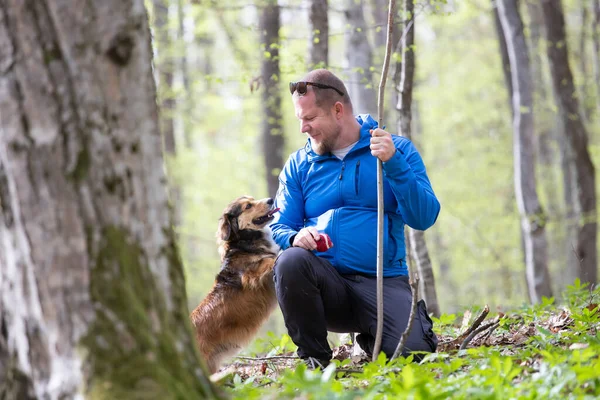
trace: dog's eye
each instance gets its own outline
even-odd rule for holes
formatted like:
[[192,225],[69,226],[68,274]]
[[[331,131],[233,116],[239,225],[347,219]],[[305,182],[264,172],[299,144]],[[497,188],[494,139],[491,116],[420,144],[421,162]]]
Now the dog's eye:
[[250,209],[252,206],[252,204],[250,203],[248,203],[245,208],[246,209]]

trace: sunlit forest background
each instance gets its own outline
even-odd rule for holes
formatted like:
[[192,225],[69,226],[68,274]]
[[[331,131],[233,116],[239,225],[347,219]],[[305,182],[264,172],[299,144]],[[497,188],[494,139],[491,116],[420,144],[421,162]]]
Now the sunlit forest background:
[[[422,155],[442,209],[436,224],[425,233],[432,260],[441,312],[452,313],[474,305],[489,304],[492,309],[505,309],[529,302],[513,173],[513,140],[510,95],[505,82],[497,30],[494,21],[493,1],[485,0],[415,1],[415,41],[416,69],[413,106],[413,138]],[[220,265],[215,238],[218,218],[228,202],[243,193],[259,198],[269,196],[266,175],[277,176],[279,168],[266,172],[260,127],[265,118],[262,96],[261,62],[273,55],[273,47],[262,43],[259,22],[265,2],[245,0],[209,1],[155,0],[146,2],[150,11],[162,123],[172,134],[172,143],[165,143],[176,226],[185,267],[190,310],[197,305],[210,288]],[[572,190],[565,187],[565,168],[560,143],[560,128],[543,39],[532,40],[542,27],[532,17],[526,0],[520,2],[534,75],[539,78],[535,93],[535,148],[538,194],[547,216],[548,262],[553,292],[556,296],[576,278],[574,248],[567,229],[572,213]],[[328,68],[347,81],[351,96],[357,97],[357,86],[377,93],[383,59],[387,3],[379,0],[330,0],[328,4],[329,32]],[[596,166],[600,165],[600,101],[597,77],[598,51],[594,44],[598,29],[591,0],[564,0],[569,56],[589,142],[588,149]],[[275,80],[280,95],[284,157],[305,144],[306,137],[299,131],[287,85],[313,67],[310,63],[311,29],[308,0],[278,0],[280,22],[278,52],[280,73]],[[354,65],[347,36],[358,29],[365,34],[372,52],[370,69]],[[391,77],[386,88],[384,122],[395,128],[397,95]],[[358,8],[364,17],[364,28],[351,25],[347,10]],[[281,320],[275,315],[267,329],[282,333]],[[389,74],[394,75],[394,61],[402,56],[395,52]],[[367,110],[357,109],[357,113],[377,111],[374,103]]]

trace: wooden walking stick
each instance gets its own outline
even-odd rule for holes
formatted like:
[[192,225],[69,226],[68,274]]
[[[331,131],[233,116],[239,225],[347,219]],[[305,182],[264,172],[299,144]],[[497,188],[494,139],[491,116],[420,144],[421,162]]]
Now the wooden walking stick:
[[[373,362],[377,359],[381,348],[383,325],[383,261],[384,210],[383,173],[383,167],[381,159],[377,159],[378,222],[377,247],[377,329],[373,351]],[[391,54],[393,25],[395,12],[395,0],[389,0],[387,25],[388,25],[384,63],[379,86],[378,103],[378,126],[383,128],[384,97],[384,93]]]

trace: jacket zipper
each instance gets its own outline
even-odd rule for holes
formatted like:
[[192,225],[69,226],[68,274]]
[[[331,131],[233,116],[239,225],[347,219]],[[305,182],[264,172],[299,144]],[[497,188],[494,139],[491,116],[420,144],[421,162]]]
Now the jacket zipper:
[[358,195],[359,183],[359,174],[360,160],[358,160],[356,165],[355,178],[355,194]]
[[345,162],[342,162],[342,165],[339,177],[339,180],[342,180],[345,167]]

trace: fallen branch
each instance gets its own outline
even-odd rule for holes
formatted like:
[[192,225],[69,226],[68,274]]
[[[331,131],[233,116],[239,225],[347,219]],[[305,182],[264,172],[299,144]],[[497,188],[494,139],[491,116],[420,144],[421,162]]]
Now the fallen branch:
[[412,292],[412,303],[407,326],[405,330],[402,334],[400,340],[396,349],[391,359],[397,358],[402,351],[410,333],[415,317],[417,306],[418,298],[417,300],[418,292],[418,286],[419,278],[417,274],[415,274],[413,279],[410,281],[410,285]]
[[486,334],[487,335],[483,338],[481,343],[484,344],[490,344],[486,341],[488,341],[494,331],[498,328],[500,324],[498,323],[491,327]]
[[236,356],[235,358],[244,360],[257,361],[263,361],[279,359],[299,359],[299,357],[297,356],[285,356],[281,355],[282,356],[257,357]]
[[499,327],[498,317],[495,318],[495,319],[480,327],[472,331],[469,335],[462,343],[459,349],[460,350],[461,350],[465,349],[471,340],[477,335],[491,328],[496,329],[498,325]]
[[474,331],[479,327],[489,313],[489,306],[486,304],[480,314],[476,318],[470,327],[463,333],[456,338],[452,340],[440,343],[439,346],[445,346],[462,342]]

